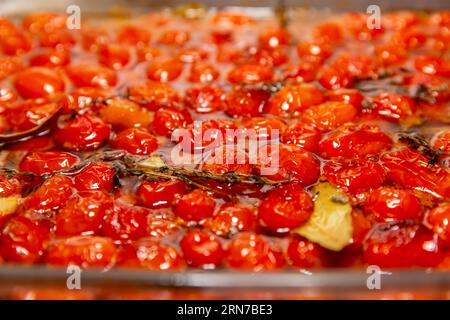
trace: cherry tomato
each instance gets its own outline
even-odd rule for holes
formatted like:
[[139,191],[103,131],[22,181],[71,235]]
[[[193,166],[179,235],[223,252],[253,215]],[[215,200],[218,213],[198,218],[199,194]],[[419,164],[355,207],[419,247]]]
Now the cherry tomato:
[[255,210],[251,207],[239,204],[225,203],[220,207],[215,215],[209,220],[205,224],[210,231],[219,236],[225,237],[229,237],[235,234],[246,231],[254,231],[257,224]]
[[98,161],[100,162],[94,162],[89,164],[81,170],[78,174],[74,176],[74,185],[78,191],[101,190],[106,192],[110,192],[113,188],[114,178],[116,172],[115,168],[111,165],[107,163]]
[[130,53],[129,48],[121,45],[112,44],[108,44],[110,45],[100,46],[98,53],[98,59],[100,63],[108,67],[116,70],[124,68],[128,64],[130,60]]
[[219,73],[219,72],[213,65],[205,63],[196,63],[191,66],[190,74],[188,80],[193,83],[208,83],[212,82],[218,78],[220,74]]
[[358,114],[358,110],[352,105],[347,103],[330,101],[317,105],[311,106],[305,110],[301,117],[306,124],[309,124],[314,127],[321,131],[329,131],[335,129],[344,124],[352,121],[356,118]]
[[192,121],[190,113],[185,109],[178,109],[174,107],[164,107],[159,109],[155,113],[154,120],[152,126],[156,133],[163,136],[170,137],[175,129],[180,128],[186,128]]
[[132,154],[139,155],[146,155],[150,154],[158,148],[158,143],[156,138],[145,130],[136,128],[131,128],[125,130],[121,132],[111,141],[111,145],[115,148],[124,150]]
[[226,113],[232,117],[245,116],[256,116],[261,114],[270,96],[268,92],[258,89],[252,89],[240,88],[238,87],[229,92],[226,97]]
[[56,71],[43,67],[31,67],[18,73],[15,79],[14,85],[18,93],[23,97],[27,99],[46,97],[51,97],[64,92],[65,86],[63,79]]
[[0,252],[2,257],[5,261],[25,263],[29,264],[39,262],[44,252],[45,246],[50,234],[49,226],[43,221],[33,221],[27,218],[20,216],[10,218],[0,235]]
[[148,225],[148,219],[149,211],[145,208],[133,206],[115,201],[113,210],[105,213],[102,230],[102,234],[110,238],[124,242],[131,240],[136,240],[146,236],[149,234],[147,229]]
[[152,209],[156,209],[161,208],[170,207],[176,203],[178,199],[182,197],[187,191],[187,187],[185,183],[181,181],[177,180],[173,180],[161,181],[156,180],[151,182],[143,181],[138,188],[137,193],[141,203],[145,206]]
[[180,242],[180,246],[182,250],[184,257],[189,264],[195,267],[200,267],[210,269],[221,265],[224,258],[224,251],[221,242],[214,236],[199,230],[189,230],[183,237]]
[[299,185],[293,184],[289,184],[277,188],[270,192],[267,197],[260,204],[258,208],[258,217],[261,224],[266,228],[272,231],[279,232],[285,232],[295,228],[306,222],[312,213],[313,209],[313,203],[311,197]]
[[327,250],[322,248],[317,244],[313,243],[302,237],[294,237],[290,240],[287,252],[288,259],[291,265],[297,268],[314,269],[322,268],[327,266],[328,260]]
[[69,150],[80,151],[94,150],[100,147],[103,143],[109,139],[111,130],[109,125],[99,118],[85,115],[77,116],[76,117],[57,127],[54,133],[54,139],[57,144],[62,147]]
[[66,68],[66,72],[69,77],[75,86],[80,87],[107,88],[114,87],[117,82],[117,76],[115,71],[103,66],[84,64],[80,64],[76,65],[71,65]]
[[94,191],[82,191],[67,201],[64,207],[59,212],[56,217],[56,223],[55,231],[57,236],[93,235],[98,233],[101,227],[104,216],[113,210],[113,202],[112,198],[102,191],[92,190]]
[[119,254],[118,263],[121,266],[135,268],[141,268],[156,271],[179,271],[185,268],[185,264],[183,258],[176,248],[161,243],[150,239],[142,239],[130,244],[125,245]]
[[225,261],[228,266],[235,269],[257,271],[268,271],[278,269],[284,266],[283,256],[279,249],[270,245],[264,238],[259,235],[252,233],[244,232],[236,235],[232,240],[227,249]]
[[139,102],[143,106],[150,110],[155,111],[162,106],[168,106],[172,104],[180,102],[181,98],[179,92],[167,84],[160,83],[152,81],[147,82],[131,86],[128,89],[128,93],[131,97]]
[[283,117],[289,117],[311,106],[319,104],[324,101],[324,96],[320,90],[320,89],[315,86],[308,84],[300,84],[296,85],[289,85],[283,88],[271,98],[266,111],[267,113]]
[[60,209],[67,201],[73,193],[73,183],[68,177],[60,175],[55,175],[47,180],[31,194],[24,200],[23,207],[27,210],[36,210],[34,211],[42,212]]
[[438,240],[437,236],[422,226],[418,225],[406,225],[402,224],[386,225],[381,224],[372,232],[364,245],[364,259],[368,265],[376,265],[382,268],[401,268],[414,266],[431,267],[438,265],[443,258],[441,245]]
[[230,83],[237,84],[254,84],[264,82],[268,82],[272,81],[273,77],[273,71],[268,67],[255,64],[243,64],[238,66],[237,66],[231,70],[228,74],[227,78]]
[[149,66],[147,70],[147,77],[151,80],[161,82],[163,83],[172,81],[178,78],[181,74],[183,70],[183,63],[175,59],[166,59],[162,60],[152,61]]
[[442,203],[437,206],[431,209],[428,213],[426,218],[426,222],[430,225],[433,231],[444,241],[447,246],[450,245],[450,203]]
[[286,144],[292,144],[311,152],[319,153],[319,143],[321,139],[322,135],[318,130],[311,126],[300,123],[293,123],[285,130],[281,138],[281,141]]
[[97,236],[75,236],[73,237],[57,239],[50,242],[45,256],[45,260],[47,264],[61,266],[76,265],[84,268],[97,267],[110,268],[115,264],[118,254],[118,250],[111,239]]
[[410,190],[397,189],[392,187],[382,187],[373,191],[372,191],[364,205],[364,213],[378,222],[388,222],[406,220],[411,220],[420,221],[423,209],[419,201]]
[[333,132],[320,142],[321,155],[326,158],[339,157],[353,158],[360,157],[364,157],[368,155],[376,155],[388,149],[392,146],[392,139],[375,126],[364,125],[354,126],[350,125],[348,126],[343,126]]
[[365,192],[379,187],[385,182],[386,174],[382,167],[378,162],[362,159],[348,159],[346,160],[342,159],[340,160],[327,162],[323,168],[323,174],[327,179],[331,183],[354,195]]
[[49,174],[60,171],[69,169],[78,163],[79,161],[78,157],[69,153],[58,151],[43,151],[39,152],[32,152],[27,154],[22,160],[19,165],[20,171],[25,172],[30,172],[38,175],[42,175]]
[[197,113],[208,113],[222,110],[225,105],[225,94],[223,90],[215,86],[209,85],[204,85],[206,86],[188,88],[185,93],[185,98],[184,100],[187,106],[192,109]]
[[175,214],[179,217],[186,221],[193,221],[198,222],[213,215],[214,210],[216,205],[216,201],[209,194],[204,191],[200,189],[196,189],[191,192],[184,195],[180,198],[174,209]]

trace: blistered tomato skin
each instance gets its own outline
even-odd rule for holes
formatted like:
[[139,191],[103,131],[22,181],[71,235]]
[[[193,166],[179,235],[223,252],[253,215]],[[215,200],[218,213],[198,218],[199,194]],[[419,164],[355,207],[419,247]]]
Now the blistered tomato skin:
[[327,179],[327,180],[353,195],[366,192],[379,187],[383,184],[386,178],[386,174],[382,166],[377,162],[370,160],[357,159],[349,160],[340,159],[342,160],[331,161],[326,164],[323,169],[323,174]]
[[237,233],[247,231],[254,231],[257,224],[257,220],[255,211],[252,207],[236,204],[228,204],[226,203],[222,205],[211,219],[204,224],[210,231],[219,236],[225,237],[229,237]]
[[120,251],[118,259],[118,265],[129,268],[137,268],[155,271],[179,271],[185,269],[185,262],[181,254],[174,247],[165,245],[154,240],[150,239],[142,239],[126,245]]
[[364,213],[378,222],[389,222],[406,220],[417,221],[417,222],[421,221],[423,209],[419,201],[410,190],[405,190],[389,187],[382,187],[372,192],[364,205]]
[[114,265],[117,259],[118,249],[111,239],[103,237],[93,236],[74,236],[76,237],[71,237],[52,240],[49,244],[45,257],[45,262],[50,265],[61,266],[76,265],[85,268],[96,267],[100,267],[108,269]]
[[108,192],[112,191],[114,182],[114,178],[116,171],[113,166],[107,163],[103,162],[95,162],[88,165],[74,177],[74,184],[77,190],[79,191],[96,190],[100,190]]
[[268,101],[270,94],[263,90],[256,89],[236,88],[227,94],[226,101],[226,113],[232,117],[247,116],[256,116],[262,113],[265,105]]
[[155,151],[158,147],[158,143],[156,138],[145,130],[135,128],[131,128],[121,132],[111,141],[111,145],[115,148],[125,150],[131,154],[140,155],[147,155]]
[[148,219],[149,211],[146,209],[141,207],[137,207],[115,201],[113,210],[112,210],[105,213],[102,229],[102,235],[112,239],[124,242],[131,240],[137,240],[148,235]]
[[420,225],[389,224],[387,225],[380,225],[374,229],[366,241],[364,248],[364,259],[367,264],[372,265],[376,265],[383,268],[425,267],[433,267],[438,265],[441,261],[443,257],[442,250],[442,245],[437,235]]
[[254,233],[244,232],[246,233],[241,233],[235,236],[229,244],[227,249],[225,261],[228,266],[234,269],[253,271],[269,271],[278,269],[284,266],[283,254],[277,248],[273,247],[262,237]]
[[39,262],[43,254],[45,244],[50,235],[49,225],[44,221],[33,221],[25,217],[18,216],[9,220],[4,227],[0,237],[0,253],[5,261],[16,262],[29,264]]
[[450,203],[443,203],[435,207],[430,210],[427,215],[426,221],[431,227],[434,232],[439,235],[440,238],[445,242],[446,246],[450,245]]
[[59,124],[54,133],[54,139],[56,143],[64,149],[76,151],[83,151],[94,150],[100,147],[105,142],[108,140],[111,132],[110,126],[98,117],[88,116],[82,115],[84,116],[78,116],[73,119],[69,120],[65,123]]
[[285,232],[297,227],[306,222],[312,213],[313,209],[313,203],[309,194],[301,188],[301,186],[293,184],[288,184],[269,193],[269,194],[260,204],[258,208],[258,217],[261,225],[275,232]]
[[392,139],[376,127],[370,126],[360,126],[356,127],[352,126],[344,126],[333,132],[325,139],[320,142],[321,155],[325,158],[342,157],[350,158],[363,157],[370,155],[376,155],[388,149],[392,146]]
[[180,128],[184,128],[192,122],[190,112],[184,109],[180,110],[174,107],[164,107],[157,110],[155,114],[154,119],[152,126],[155,132],[161,136],[165,136],[170,138],[174,130]]
[[23,205],[24,209],[38,211],[38,212],[47,211],[57,210],[61,208],[66,202],[73,193],[73,182],[68,177],[60,175],[56,175],[46,180],[39,188],[38,188],[25,199]]
[[156,209],[160,208],[171,207],[183,194],[187,192],[187,187],[185,183],[181,181],[177,180],[173,180],[161,181],[155,180],[157,181],[143,181],[140,185],[137,190],[137,194],[139,198],[141,203],[145,206],[152,209]]
[[180,246],[184,256],[188,263],[194,267],[213,268],[221,265],[224,258],[224,251],[221,242],[214,236],[199,230],[191,230],[184,235],[180,242]]
[[112,198],[102,191],[85,191],[77,193],[79,194],[68,200],[64,207],[57,213],[55,231],[57,236],[64,236],[87,235],[97,234],[101,227],[104,215],[113,210],[113,202]]
[[200,189],[195,190],[182,196],[175,206],[174,211],[176,215],[186,221],[193,221],[198,222],[204,219],[209,217],[213,214],[216,204],[214,198],[204,191]]
[[318,130],[313,127],[299,123],[295,123],[286,128],[281,138],[281,141],[286,144],[292,144],[302,148],[310,152],[319,153],[319,143],[321,139],[322,135]]
[[20,171],[33,173],[39,175],[43,175],[65,170],[69,169],[78,163],[79,161],[78,157],[70,153],[58,151],[43,151],[39,152],[33,152],[26,155],[22,160],[19,165]]
[[299,84],[297,85],[292,85],[284,87],[271,98],[266,111],[267,113],[282,117],[288,117],[293,116],[297,112],[301,111],[311,106],[321,104],[325,98],[319,88],[309,84]]

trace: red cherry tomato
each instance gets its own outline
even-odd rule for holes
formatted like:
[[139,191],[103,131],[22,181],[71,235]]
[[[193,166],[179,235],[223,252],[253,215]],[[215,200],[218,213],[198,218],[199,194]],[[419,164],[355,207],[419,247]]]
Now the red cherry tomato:
[[384,182],[387,175],[380,164],[374,161],[361,159],[343,160],[327,162],[323,168],[323,174],[327,179],[331,183],[354,195],[368,191],[380,187]]
[[333,132],[320,142],[321,155],[326,158],[339,157],[339,156],[349,158],[364,157],[368,155],[376,155],[388,149],[392,146],[392,142],[391,138],[374,126],[361,125],[359,126],[343,126]]
[[60,210],[56,217],[56,223],[55,231],[57,236],[93,235],[98,233],[101,227],[104,216],[113,210],[113,202],[112,198],[102,191],[82,191],[67,201],[66,205]]
[[270,99],[266,112],[277,116],[286,117],[292,116],[301,111],[311,106],[319,104],[323,102],[325,97],[324,96],[320,89],[315,86],[308,84],[299,84],[297,85],[289,85],[283,88]]
[[60,209],[67,201],[73,193],[73,183],[67,176],[56,175],[46,180],[39,188],[38,188],[24,200],[23,207],[27,210],[32,210],[40,212],[55,210]]
[[367,264],[372,265],[376,265],[382,268],[402,268],[414,266],[427,267],[433,267],[438,265],[443,258],[441,245],[438,240],[437,236],[422,226],[418,225],[414,225],[395,224],[393,225],[379,225],[376,229],[372,231],[364,246],[364,259]]
[[25,172],[30,172],[38,175],[42,175],[49,174],[60,171],[69,169],[79,162],[79,158],[69,153],[58,151],[42,151],[40,152],[33,152],[26,155],[22,160],[19,165],[20,171]]
[[118,265],[130,268],[141,268],[154,271],[179,271],[185,268],[185,263],[183,258],[176,248],[150,239],[142,239],[130,244],[125,245],[119,254]]
[[124,68],[128,64],[130,60],[130,53],[129,48],[121,45],[109,44],[110,45],[100,46],[98,53],[98,59],[100,63],[110,68],[117,70]]
[[121,132],[111,141],[111,145],[115,148],[124,150],[132,154],[139,155],[146,155],[150,154],[158,148],[158,142],[156,138],[145,130],[136,128],[131,128],[125,130]]
[[107,88],[114,87],[117,82],[117,76],[115,71],[103,66],[84,64],[80,64],[76,65],[71,65],[66,68],[66,72],[69,77],[75,86],[80,87]]
[[311,126],[306,125],[302,123],[293,123],[292,125],[288,126],[281,137],[281,141],[286,144],[290,144],[295,145],[304,149],[311,152],[318,153],[319,151],[319,143],[321,139],[322,135],[318,130]]
[[215,86],[210,85],[206,85],[201,87],[193,87],[186,90],[184,100],[187,106],[192,109],[197,113],[208,113],[222,110],[225,106],[225,94],[223,90]]
[[450,203],[442,203],[437,206],[431,209],[428,213],[426,218],[426,222],[430,225],[433,231],[445,242],[446,246],[450,246]]
[[185,259],[192,266],[206,268],[214,268],[221,265],[224,258],[224,251],[221,242],[214,236],[199,230],[191,230],[186,233],[180,241],[180,245]]
[[364,205],[364,213],[378,222],[388,222],[406,220],[420,221],[422,217],[422,207],[419,201],[410,190],[397,189],[392,187],[382,187],[373,191],[372,191]]
[[101,190],[107,192],[112,191],[113,187],[114,180],[114,176],[116,172],[115,168],[111,165],[107,163],[103,162],[94,162],[89,164],[81,170],[78,174],[74,176],[74,185],[78,191],[97,190]]
[[264,238],[257,234],[245,232],[246,233],[239,233],[233,238],[228,247],[225,260],[228,266],[235,269],[257,271],[267,271],[279,269],[284,266],[283,254],[276,248],[271,246]]
[[181,74],[183,70],[183,64],[179,60],[173,59],[166,59],[164,60],[159,60],[151,62],[147,70],[147,77],[151,80],[161,82],[163,83],[172,81],[178,78]]
[[268,82],[272,81],[273,77],[273,71],[268,67],[255,64],[242,64],[234,68],[229,72],[227,77],[229,82],[235,84],[254,84],[262,82]]
[[43,221],[38,220],[34,221],[22,216],[18,216],[10,219],[6,224],[0,236],[0,254],[5,261],[25,263],[29,264],[39,262],[44,252],[45,245],[50,235],[49,225]]
[[163,136],[170,137],[175,129],[180,128],[186,128],[192,121],[190,113],[185,109],[180,110],[174,107],[164,107],[159,109],[155,113],[154,120],[152,126],[156,133]]
[[155,111],[162,106],[169,106],[176,103],[180,102],[181,98],[179,92],[167,84],[160,83],[152,81],[147,82],[131,86],[128,89],[128,93],[133,100],[137,100],[139,104],[145,107],[150,110]]
[[114,209],[105,213],[102,230],[102,234],[114,240],[119,240],[125,242],[129,240],[136,240],[146,236],[149,234],[148,229],[148,216],[150,212],[145,208],[133,206],[124,203],[116,202],[114,204]]
[[47,264],[61,266],[76,265],[84,268],[97,267],[110,268],[115,264],[118,254],[118,250],[111,239],[103,237],[93,236],[75,236],[73,237],[57,239],[50,242],[46,253],[45,260]]
[[69,150],[80,151],[94,150],[98,148],[109,139],[111,130],[109,125],[99,118],[85,115],[81,115],[76,117],[57,127],[54,133],[54,139],[57,144],[62,147]]
[[232,117],[245,116],[256,116],[261,114],[271,94],[263,90],[257,89],[236,88],[228,93],[226,97],[226,113]]
[[305,110],[301,117],[304,122],[316,128],[321,131],[329,131],[335,129],[344,124],[352,121],[356,118],[358,114],[358,110],[352,105],[347,103],[330,101],[317,105],[311,106]]
[[51,68],[51,67],[64,66],[68,65],[71,61],[71,57],[70,52],[66,50],[61,50],[49,49],[45,51],[34,55],[30,59],[30,66],[39,66]]
[[31,67],[18,73],[14,82],[14,85],[18,93],[23,97],[27,99],[46,97],[51,97],[64,92],[65,86],[64,82],[61,76],[54,70],[42,67]]
[[327,250],[312,242],[304,238],[300,237],[294,237],[290,240],[287,252],[288,259],[291,265],[297,268],[316,269],[326,267],[329,259]]
[[186,221],[193,221],[198,222],[213,215],[214,210],[216,205],[216,201],[209,194],[204,191],[200,189],[196,189],[191,192],[184,195],[180,198],[174,209],[175,214],[179,217]]
[[260,204],[258,208],[258,217],[261,224],[266,228],[272,231],[279,232],[285,232],[295,228],[306,222],[312,213],[313,209],[313,203],[310,195],[303,190],[299,185],[293,184],[289,184],[277,188],[270,192],[267,197]]
[[137,193],[141,203],[148,208],[155,209],[167,207],[171,207],[180,198],[187,192],[187,187],[185,183],[181,181],[177,180],[157,181],[152,181],[151,182],[143,181],[138,188]]
[[255,230],[257,222],[255,211],[252,207],[246,206],[240,204],[224,203],[218,210],[216,214],[209,220],[205,224],[210,231],[219,236],[225,237],[229,237],[240,232],[251,231]]

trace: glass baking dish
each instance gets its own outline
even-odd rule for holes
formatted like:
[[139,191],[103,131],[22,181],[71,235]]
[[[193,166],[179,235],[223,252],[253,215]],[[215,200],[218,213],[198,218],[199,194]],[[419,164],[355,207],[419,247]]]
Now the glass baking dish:
[[[158,272],[124,269],[116,269],[105,272],[98,270],[82,270],[80,278],[80,288],[68,289],[71,273],[62,268],[49,268],[41,266],[0,265],[0,299],[194,299],[450,299],[450,273],[418,269],[408,270],[397,270],[380,274],[375,274],[369,270],[327,269],[319,271],[292,271],[288,270],[274,273],[248,273],[218,270],[210,271]],[[0,0],[0,14],[10,16],[20,16],[29,12],[47,10],[63,11],[71,4],[79,4],[84,13],[102,15],[120,8],[122,13],[137,13],[152,9],[180,4],[182,1],[167,0],[163,3],[155,1],[68,1],[44,0],[38,1]],[[300,7],[315,10],[364,10],[375,1],[309,1],[305,0],[301,1],[246,1],[233,0],[229,1],[196,1],[211,7],[245,7],[248,14],[253,12],[247,8],[258,7],[254,12],[261,12],[261,8],[271,10],[282,3],[287,9]],[[376,1],[383,10],[408,9],[424,10],[444,8],[450,4],[438,0],[418,1]],[[372,285],[379,280],[379,286]]]

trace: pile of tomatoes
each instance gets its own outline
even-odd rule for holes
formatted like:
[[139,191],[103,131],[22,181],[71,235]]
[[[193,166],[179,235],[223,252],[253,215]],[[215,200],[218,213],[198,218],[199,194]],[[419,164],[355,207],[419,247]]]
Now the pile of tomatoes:
[[[123,20],[83,21],[80,30],[68,30],[64,13],[34,13],[17,22],[0,17],[0,134],[1,150],[0,201],[14,201],[13,210],[0,209],[0,263],[41,264],[64,266],[69,264],[101,268],[124,267],[177,272],[188,268],[251,270],[256,271],[286,268],[361,267],[372,265],[389,268],[429,267],[446,270],[450,269],[450,104],[450,11],[423,14],[407,11],[384,13],[380,29],[368,29],[365,14],[348,12],[310,26],[309,33],[298,33],[295,24],[280,29],[275,19],[258,20],[238,12],[220,11],[192,20],[163,11]],[[144,159],[156,154],[165,154],[177,144],[169,138],[176,129],[185,128],[194,136],[196,119],[206,128],[217,130],[234,129],[279,130],[279,171],[265,176],[258,164],[204,164],[203,168],[219,176],[231,172],[279,181],[279,185],[245,184],[207,180],[195,185],[179,179],[121,175],[122,167],[97,155],[116,150]],[[352,205],[353,240],[341,251],[332,251],[291,232],[309,220],[315,206],[311,186],[325,180],[347,193]],[[397,134],[404,131],[422,135],[422,146],[404,143]]]

